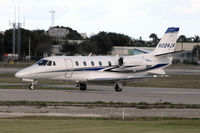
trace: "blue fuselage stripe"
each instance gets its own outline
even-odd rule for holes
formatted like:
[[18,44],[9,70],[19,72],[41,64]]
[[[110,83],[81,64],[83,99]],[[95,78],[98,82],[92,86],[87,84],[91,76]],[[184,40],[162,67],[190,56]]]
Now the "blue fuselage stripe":
[[71,71],[98,71],[106,68],[103,67],[101,68],[86,68],[74,69]]

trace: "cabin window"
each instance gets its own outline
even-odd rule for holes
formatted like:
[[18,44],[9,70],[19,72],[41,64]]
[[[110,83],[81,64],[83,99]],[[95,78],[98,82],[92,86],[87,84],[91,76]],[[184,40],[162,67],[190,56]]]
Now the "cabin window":
[[79,66],[79,62],[77,61],[75,62],[76,66]]
[[111,61],[108,61],[108,66],[112,66]]
[[53,62],[53,66],[56,66],[56,64],[54,60]]
[[94,62],[92,61],[91,60],[91,65],[94,66]]
[[100,61],[99,60],[99,65],[102,66],[102,62]]
[[37,64],[40,66],[45,66],[47,64],[48,60],[40,60]]
[[47,64],[47,66],[51,66],[52,65],[52,61],[49,61]]
[[83,64],[85,66],[88,64],[84,61]]

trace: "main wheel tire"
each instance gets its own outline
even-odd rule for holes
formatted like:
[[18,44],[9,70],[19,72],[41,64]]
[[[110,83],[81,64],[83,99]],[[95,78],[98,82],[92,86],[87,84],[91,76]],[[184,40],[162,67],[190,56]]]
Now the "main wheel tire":
[[121,87],[117,84],[115,86],[115,91],[117,92],[121,92],[123,88]]
[[85,90],[87,89],[87,85],[84,83],[80,83],[79,86],[80,90],[86,91]]
[[31,84],[30,83],[29,88],[30,90],[34,90],[35,89],[35,85]]

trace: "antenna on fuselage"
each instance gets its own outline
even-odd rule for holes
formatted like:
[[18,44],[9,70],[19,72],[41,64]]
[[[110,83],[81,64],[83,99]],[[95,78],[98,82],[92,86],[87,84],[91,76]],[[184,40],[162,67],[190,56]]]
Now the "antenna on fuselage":
[[91,53],[87,56],[91,56],[93,54]]

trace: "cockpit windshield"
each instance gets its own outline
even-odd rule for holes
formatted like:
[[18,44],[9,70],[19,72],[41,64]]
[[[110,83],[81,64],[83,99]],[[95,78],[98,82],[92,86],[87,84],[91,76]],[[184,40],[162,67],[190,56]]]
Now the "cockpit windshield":
[[51,65],[55,66],[56,65],[55,61],[47,60],[43,59],[39,61],[34,64],[41,66],[47,66],[45,65],[49,66],[53,66]]
[[40,61],[36,63],[40,66],[45,66],[47,64],[48,60],[40,60]]

